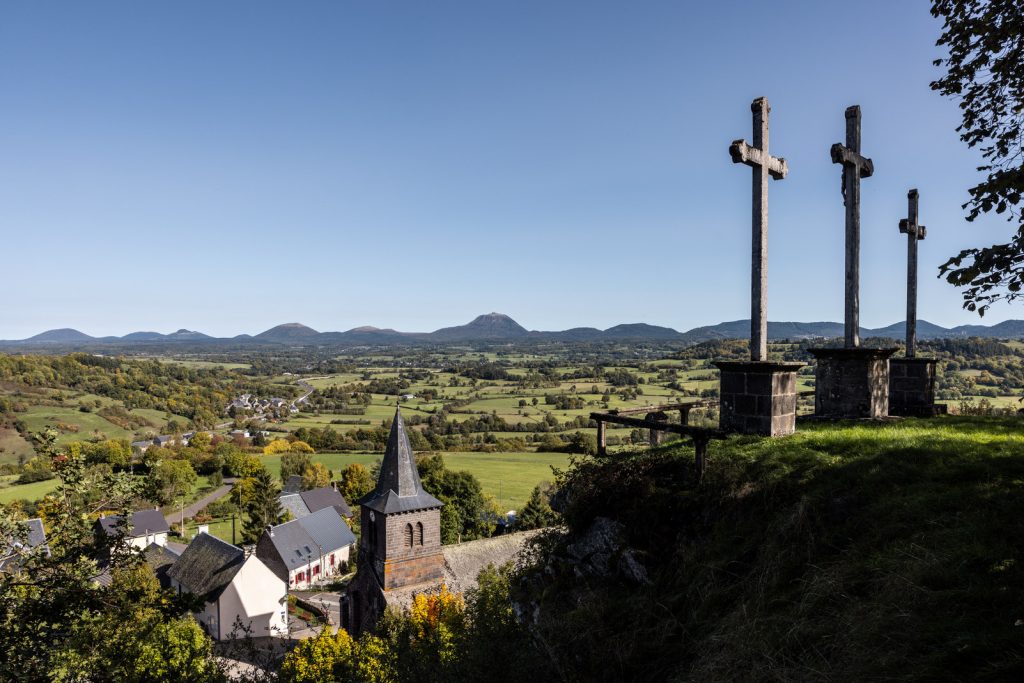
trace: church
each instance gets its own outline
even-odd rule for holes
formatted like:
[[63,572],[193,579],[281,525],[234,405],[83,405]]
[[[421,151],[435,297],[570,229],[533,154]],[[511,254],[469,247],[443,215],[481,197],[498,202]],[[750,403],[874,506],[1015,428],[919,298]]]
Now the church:
[[356,576],[341,600],[342,627],[354,635],[373,628],[388,606],[400,609],[409,606],[415,594],[435,591],[443,583],[454,592],[463,592],[475,586],[479,571],[489,565],[499,566],[513,559],[536,532],[531,531],[441,546],[440,515],[443,503],[424,490],[417,470],[414,456],[400,411],[396,411],[375,489],[359,501],[361,538],[358,552]]
[[377,483],[373,491],[359,501],[361,537],[357,562],[357,574],[342,602],[342,625],[351,632],[356,633],[372,628],[387,607],[389,591],[420,585],[427,588],[443,579],[444,557],[442,553],[440,531],[440,513],[443,503],[423,489],[400,410],[396,410]]

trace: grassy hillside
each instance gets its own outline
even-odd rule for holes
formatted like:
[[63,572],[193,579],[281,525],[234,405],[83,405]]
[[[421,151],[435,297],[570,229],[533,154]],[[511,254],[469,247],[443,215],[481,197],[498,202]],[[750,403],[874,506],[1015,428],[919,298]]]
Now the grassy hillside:
[[[945,418],[885,424],[807,425],[796,436],[780,439],[735,438],[713,445],[705,483],[698,486],[692,476],[692,450],[681,446],[583,461],[565,477],[567,538],[550,538],[536,568],[527,572],[518,588],[518,599],[536,619],[533,630],[570,680],[1021,680],[1024,670],[1024,423],[1020,419]],[[620,538],[604,545],[595,530],[612,528],[600,516],[622,523]]]

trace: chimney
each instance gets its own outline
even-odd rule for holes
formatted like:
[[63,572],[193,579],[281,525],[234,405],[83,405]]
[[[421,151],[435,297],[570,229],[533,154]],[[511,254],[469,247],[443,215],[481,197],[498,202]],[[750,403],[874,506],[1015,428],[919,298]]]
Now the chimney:
[[266,528],[267,531],[270,536],[273,537],[274,533],[272,525],[268,525]]

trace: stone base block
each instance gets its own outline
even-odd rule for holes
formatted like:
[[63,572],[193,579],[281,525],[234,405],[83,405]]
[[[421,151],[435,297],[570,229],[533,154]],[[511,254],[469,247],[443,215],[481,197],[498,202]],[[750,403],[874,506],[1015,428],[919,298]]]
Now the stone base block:
[[719,361],[713,363],[720,371],[720,429],[730,432],[776,436],[792,434],[795,430],[797,402],[796,373],[805,364],[795,362]]
[[889,362],[889,414],[900,416],[928,417],[938,414],[935,398],[935,384],[936,362],[934,358],[893,358]]
[[840,348],[836,349],[808,349],[817,360],[815,395],[815,417],[835,419],[858,419],[887,417],[889,413],[889,358],[897,349]]

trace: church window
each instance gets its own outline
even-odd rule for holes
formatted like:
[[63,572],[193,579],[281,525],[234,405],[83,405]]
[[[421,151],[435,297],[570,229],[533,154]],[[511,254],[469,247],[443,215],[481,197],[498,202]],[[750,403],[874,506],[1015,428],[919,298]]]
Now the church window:
[[417,535],[417,539],[418,545],[422,546],[424,543],[424,527],[422,522],[417,522],[417,530],[416,528]]
[[413,547],[413,528],[411,524],[406,524],[405,529],[405,545],[408,547]]

